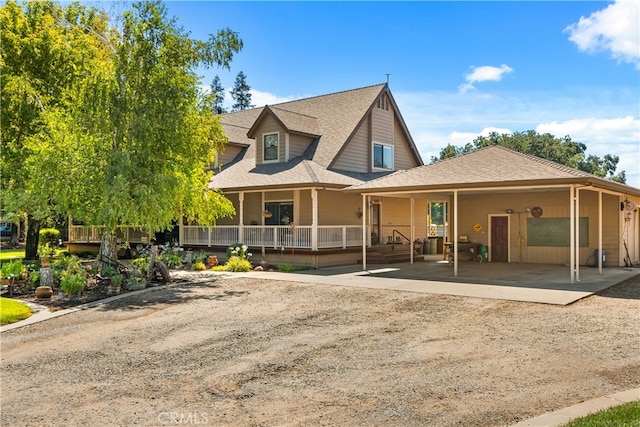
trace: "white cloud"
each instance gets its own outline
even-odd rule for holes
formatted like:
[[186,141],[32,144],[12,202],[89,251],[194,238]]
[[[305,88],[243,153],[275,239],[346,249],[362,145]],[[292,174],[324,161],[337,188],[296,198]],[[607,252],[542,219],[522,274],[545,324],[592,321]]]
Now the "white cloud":
[[514,70],[506,64],[502,64],[500,67],[488,66],[473,67],[471,72],[465,75],[466,83],[459,86],[460,93],[464,93],[470,90],[475,89],[474,84],[475,83],[487,81],[500,81],[505,74],[513,72]]
[[581,17],[579,21],[567,27],[564,31],[570,33],[569,39],[576,44],[579,50],[589,52],[610,51],[613,58],[633,64],[640,70],[640,2],[636,0],[618,0],[604,9],[593,13],[588,17]]

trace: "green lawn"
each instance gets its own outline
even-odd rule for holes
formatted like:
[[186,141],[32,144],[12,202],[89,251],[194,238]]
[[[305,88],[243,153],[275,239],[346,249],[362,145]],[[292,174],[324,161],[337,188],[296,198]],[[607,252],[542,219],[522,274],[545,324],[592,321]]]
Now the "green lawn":
[[25,255],[25,250],[23,249],[1,249],[0,252],[0,260],[15,259],[23,259]]
[[12,299],[0,298],[0,326],[2,326],[16,322],[30,317],[33,313],[32,309],[30,307],[23,303]]
[[597,412],[593,414],[577,419],[565,425],[564,427],[635,427],[640,426],[640,400],[637,400]]

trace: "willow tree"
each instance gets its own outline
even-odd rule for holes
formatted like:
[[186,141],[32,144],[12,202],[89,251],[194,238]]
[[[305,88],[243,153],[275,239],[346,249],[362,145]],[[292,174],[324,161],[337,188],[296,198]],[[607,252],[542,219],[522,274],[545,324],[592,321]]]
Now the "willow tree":
[[195,70],[200,66],[218,66],[228,68],[234,54],[242,48],[242,41],[229,29],[221,30],[206,41],[192,40],[173,18],[169,18],[164,4],[155,2],[133,3],[133,9],[124,13],[121,28],[116,35],[97,34],[110,53],[103,57],[99,67],[79,81],[70,92],[66,105],[47,114],[47,130],[33,146],[39,149],[38,156],[33,158],[33,168],[49,172],[59,184],[52,198],[63,209],[77,219],[87,224],[105,226],[100,252],[103,258],[116,259],[116,231],[121,225],[138,226],[151,232],[160,231],[172,226],[172,222],[186,218],[204,224],[214,224],[217,219],[235,213],[232,204],[219,192],[208,189],[209,175],[205,168],[212,160],[215,152],[226,140],[208,99],[199,91],[200,79]]
[[75,3],[62,7],[50,1],[30,1],[20,5],[14,1],[7,1],[0,9],[0,45],[0,66],[2,101],[0,124],[1,129],[0,186],[2,193],[2,207],[5,218],[16,221],[23,216],[28,217],[28,229],[26,251],[27,259],[36,259],[40,223],[59,214],[50,193],[56,183],[48,177],[52,170],[34,171],[29,167],[39,148],[38,144],[40,137],[47,132],[47,121],[45,115],[68,104],[70,89],[93,69],[94,61],[102,49],[95,36],[98,32],[107,33],[107,16],[95,9],[85,7]]

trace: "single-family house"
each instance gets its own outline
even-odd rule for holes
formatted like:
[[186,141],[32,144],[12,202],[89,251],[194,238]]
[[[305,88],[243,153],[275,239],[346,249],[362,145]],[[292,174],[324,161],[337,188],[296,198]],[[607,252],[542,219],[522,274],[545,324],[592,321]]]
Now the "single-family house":
[[[225,246],[240,242],[252,247],[256,261],[256,249],[263,250],[270,263],[288,262],[318,267],[331,265],[355,263],[361,255],[363,227],[368,228],[374,244],[391,231],[384,230],[379,211],[372,215],[363,209],[360,195],[341,191],[346,188],[396,171],[413,168],[424,164],[387,84],[372,86],[225,114],[219,118],[229,141],[224,151],[218,155],[215,174],[210,183],[210,187],[219,189],[235,204],[236,216],[219,220],[217,227],[181,226],[180,242],[184,245]],[[402,202],[391,198],[389,203],[401,206]],[[374,218],[370,223],[362,223],[365,218]],[[426,222],[419,233],[426,233]]]
[[[453,262],[455,275],[459,259],[502,262],[570,264],[573,279],[580,265],[617,266],[634,263],[640,259],[640,190],[542,159],[497,146],[490,147],[425,166],[387,84],[371,86],[220,115],[220,121],[229,142],[217,157],[209,187],[219,189],[235,204],[236,216],[219,220],[215,227],[179,224],[179,245],[223,252],[228,246],[239,243],[250,246],[254,262],[285,263],[318,267],[341,265],[408,261],[429,256]],[[70,227],[77,241],[91,240],[91,230]]]

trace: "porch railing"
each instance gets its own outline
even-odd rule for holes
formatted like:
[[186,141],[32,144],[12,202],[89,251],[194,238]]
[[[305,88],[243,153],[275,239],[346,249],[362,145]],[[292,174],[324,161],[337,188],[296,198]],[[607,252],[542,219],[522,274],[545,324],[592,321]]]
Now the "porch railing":
[[[243,227],[233,226],[217,226],[213,227],[191,226],[180,226],[180,244],[188,246],[229,246],[239,242],[252,247],[265,247],[278,249],[287,248],[313,249],[312,235],[313,231],[313,226],[256,226],[251,225]],[[317,226],[317,249],[359,247],[362,243],[362,226]],[[72,225],[69,230],[71,243],[99,243],[105,227],[92,226]],[[123,227],[117,231],[118,240],[134,243],[149,243],[150,235],[139,228],[133,227]]]
[[[313,249],[312,238],[313,226],[258,226],[250,225],[245,227],[233,226],[219,226],[213,227],[181,226],[181,245],[227,246],[236,243],[242,243],[252,247],[265,247],[277,249],[288,248]],[[362,226],[318,226],[318,234],[317,245],[318,249],[335,248],[344,248],[362,245]]]
[[[70,225],[69,230],[69,241],[73,243],[99,243],[104,233],[105,226]],[[120,241],[135,243],[149,243],[151,235],[139,227],[132,227],[121,227],[116,230],[116,238]]]

